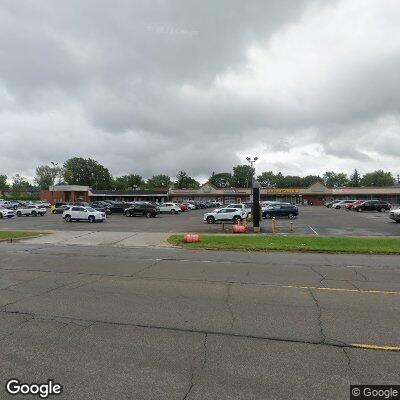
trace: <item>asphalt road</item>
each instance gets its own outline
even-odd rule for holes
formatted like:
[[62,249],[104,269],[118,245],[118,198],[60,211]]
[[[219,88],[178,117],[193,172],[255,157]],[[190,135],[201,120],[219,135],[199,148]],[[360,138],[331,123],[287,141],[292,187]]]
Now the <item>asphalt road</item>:
[[[147,219],[143,217],[128,218],[120,214],[111,215],[105,223],[90,224],[86,222],[65,223],[60,215],[47,214],[43,217],[25,217],[0,220],[0,230],[66,230],[75,231],[79,230],[88,231],[129,232],[147,232],[180,233],[186,232],[215,233],[222,232],[222,224],[209,225],[202,220],[202,216],[208,210],[196,210],[176,215],[163,214],[155,218]],[[357,213],[344,210],[334,210],[323,207],[300,207],[300,216],[293,221],[294,234],[329,235],[350,235],[365,236],[400,235],[400,225],[390,220],[387,213]],[[279,233],[289,233],[289,221],[286,217],[278,220]],[[263,220],[261,225],[263,232],[271,233],[271,220]],[[231,225],[227,224],[226,230],[231,232]]]
[[13,244],[2,243],[0,247],[0,363],[0,399],[16,399],[4,393],[4,382],[12,377],[28,382],[40,382],[53,378],[64,386],[64,392],[60,399],[189,399],[349,399],[349,383],[400,384],[400,352],[356,348],[356,344],[378,346],[400,346],[400,266],[398,257],[383,256],[300,254],[196,251],[165,248],[126,248]]

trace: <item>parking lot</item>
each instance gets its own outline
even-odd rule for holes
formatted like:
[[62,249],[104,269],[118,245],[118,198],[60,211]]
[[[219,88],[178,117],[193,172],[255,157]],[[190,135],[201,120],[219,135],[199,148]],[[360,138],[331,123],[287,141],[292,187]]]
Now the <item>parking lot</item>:
[[[53,215],[49,213],[42,217],[24,217],[0,220],[0,229],[5,230],[76,231],[123,232],[149,232],[172,233],[192,232],[207,233],[215,233],[222,232],[222,223],[210,225],[204,222],[202,218],[204,213],[209,210],[193,210],[176,215],[164,214],[160,215],[155,218],[133,217],[130,218],[120,214],[114,214],[108,217],[105,223],[90,224],[86,222],[78,222],[66,223],[60,215]],[[293,234],[328,235],[338,236],[345,235],[368,236],[387,236],[400,234],[400,225],[390,220],[387,213],[371,212],[359,213],[343,210],[334,210],[323,207],[299,207],[300,216],[293,220]],[[278,234],[289,233],[289,219],[283,218],[278,220]],[[271,220],[263,220],[261,224],[262,232],[271,233]],[[231,233],[231,224],[225,224],[225,230]]]

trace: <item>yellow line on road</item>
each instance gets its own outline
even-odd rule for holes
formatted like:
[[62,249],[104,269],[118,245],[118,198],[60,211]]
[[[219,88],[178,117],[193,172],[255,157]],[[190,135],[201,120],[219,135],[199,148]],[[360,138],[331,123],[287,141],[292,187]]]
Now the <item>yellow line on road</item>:
[[400,291],[395,291],[373,290],[354,289],[338,288],[322,287],[308,286],[286,285],[279,285],[279,287],[288,288],[304,289],[309,290],[333,291],[350,292],[356,293],[377,294],[387,294],[400,295]]
[[384,346],[368,344],[359,344],[355,343],[357,344],[350,344],[351,347],[356,348],[374,350],[378,350],[387,351],[400,352],[400,346]]

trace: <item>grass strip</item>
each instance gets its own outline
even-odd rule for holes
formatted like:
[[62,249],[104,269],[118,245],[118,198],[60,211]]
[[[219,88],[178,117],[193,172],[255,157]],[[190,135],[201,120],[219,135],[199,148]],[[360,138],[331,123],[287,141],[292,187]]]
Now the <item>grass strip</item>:
[[38,236],[42,233],[39,232],[27,231],[0,231],[0,240],[18,239]]
[[248,235],[229,236],[219,235],[201,235],[201,241],[197,243],[183,243],[183,235],[173,235],[168,238],[168,242],[173,245],[194,249],[212,249],[235,250],[258,251],[283,251],[306,252],[348,253],[365,254],[400,254],[400,238],[384,237],[347,237],[307,236],[282,236],[262,235],[258,236]]

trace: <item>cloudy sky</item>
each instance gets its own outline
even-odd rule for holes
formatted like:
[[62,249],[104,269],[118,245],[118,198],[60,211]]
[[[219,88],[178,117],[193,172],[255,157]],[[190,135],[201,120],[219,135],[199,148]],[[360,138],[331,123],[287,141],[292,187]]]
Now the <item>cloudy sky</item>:
[[61,163],[71,156],[93,157],[108,167],[114,175],[135,172],[147,176],[162,172],[175,176],[181,168],[197,178],[205,178],[213,171],[229,170],[248,155],[260,157],[256,171],[270,170],[299,175],[319,174],[327,170],[350,172],[357,167],[361,172],[381,168],[400,174],[400,2],[396,0],[167,0],[18,0],[2,0],[0,5],[0,173],[11,175],[18,173],[32,178],[36,166],[54,161]]

